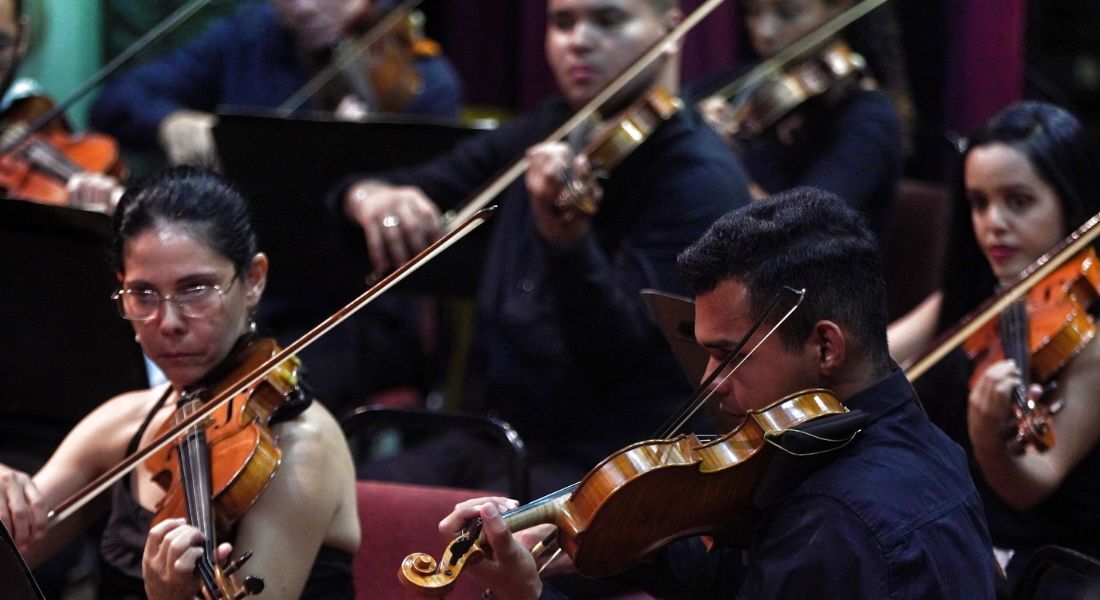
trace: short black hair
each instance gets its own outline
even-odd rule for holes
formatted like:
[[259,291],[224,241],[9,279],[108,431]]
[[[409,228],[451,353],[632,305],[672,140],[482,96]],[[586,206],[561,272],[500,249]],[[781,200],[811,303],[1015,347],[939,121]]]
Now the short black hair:
[[214,172],[200,168],[185,166],[168,169],[151,174],[129,189],[122,197],[113,218],[114,243],[113,250],[114,265],[117,272],[123,272],[123,261],[126,244],[135,237],[158,226],[177,225],[186,228],[198,239],[233,263],[238,274],[245,273],[257,251],[257,238],[251,222],[247,203],[238,191]]
[[878,242],[864,218],[833,194],[810,187],[800,187],[777,194],[729,213],[716,221],[699,240],[680,254],[678,264],[681,276],[696,295],[712,292],[722,281],[735,279],[747,288],[754,318],[760,318],[774,299],[786,287],[807,290],[802,305],[777,333],[788,348],[799,348],[819,320],[831,320],[856,337],[856,344],[877,369],[888,369],[890,364],[886,340],[886,291]]

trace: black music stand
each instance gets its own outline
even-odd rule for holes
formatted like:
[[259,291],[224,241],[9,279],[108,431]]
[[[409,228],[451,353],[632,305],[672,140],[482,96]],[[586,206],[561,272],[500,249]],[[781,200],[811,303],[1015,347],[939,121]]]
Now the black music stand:
[[5,282],[0,295],[0,452],[0,461],[27,460],[20,468],[33,472],[75,423],[103,401],[122,392],[148,386],[144,363],[131,326],[121,318],[109,296],[118,284],[108,260],[110,233],[109,218],[103,214],[3,198],[0,202],[0,277]]
[[30,572],[25,562],[4,526],[0,526],[0,587],[3,591],[3,598],[10,600],[46,600]]
[[[262,249],[270,256],[272,266],[268,284],[272,298],[308,297],[319,315],[330,313],[365,289],[365,281],[371,270],[361,229],[350,226],[328,197],[333,187],[349,174],[373,172],[418,164],[436,156],[478,130],[439,120],[415,120],[395,118],[365,122],[338,121],[325,118],[282,118],[262,113],[221,113],[213,132],[224,174],[249,198]],[[415,274],[404,289],[442,294],[471,295],[475,288],[483,251],[478,243],[465,240]]]

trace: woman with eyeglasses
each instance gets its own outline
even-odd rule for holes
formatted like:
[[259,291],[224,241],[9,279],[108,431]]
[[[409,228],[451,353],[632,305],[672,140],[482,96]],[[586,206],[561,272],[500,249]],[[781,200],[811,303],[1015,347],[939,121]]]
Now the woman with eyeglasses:
[[[113,397],[84,418],[64,440],[44,467],[32,477],[0,465],[0,518],[32,566],[56,552],[101,514],[87,509],[47,529],[47,511],[136,450],[150,444],[175,410],[181,394],[228,360],[254,336],[251,316],[263,293],[269,261],[258,250],[243,198],[213,173],[191,168],[178,168],[154,175],[126,193],[114,217],[115,256],[119,289],[115,296],[121,315],[132,323],[141,348],[168,377],[166,385]],[[308,399],[272,416],[272,431],[282,452],[280,464],[260,497],[235,525],[233,537],[217,548],[217,563],[250,550],[254,555],[234,578],[254,573],[266,582],[262,598],[353,598],[350,563],[360,538],[352,461],[339,426],[326,408]],[[143,464],[118,482],[97,506],[108,510],[108,521],[100,543],[101,598],[193,598],[200,590],[195,568],[203,537],[199,529],[181,519],[168,519],[151,528],[152,511],[164,494]]]

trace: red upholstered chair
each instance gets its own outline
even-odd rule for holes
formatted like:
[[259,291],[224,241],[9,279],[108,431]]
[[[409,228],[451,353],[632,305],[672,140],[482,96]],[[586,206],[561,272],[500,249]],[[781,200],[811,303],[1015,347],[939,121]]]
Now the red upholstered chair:
[[[353,568],[358,600],[390,600],[422,598],[404,587],[398,580],[397,573],[401,563],[406,556],[414,552],[424,552],[439,560],[447,541],[439,535],[437,525],[440,519],[448,514],[458,502],[487,494],[479,491],[370,481],[358,481],[358,500],[362,539],[359,551],[354,559]],[[450,600],[479,600],[484,590],[472,576],[459,577],[454,590],[446,597]],[[640,592],[609,596],[605,600],[653,600],[650,595]]]

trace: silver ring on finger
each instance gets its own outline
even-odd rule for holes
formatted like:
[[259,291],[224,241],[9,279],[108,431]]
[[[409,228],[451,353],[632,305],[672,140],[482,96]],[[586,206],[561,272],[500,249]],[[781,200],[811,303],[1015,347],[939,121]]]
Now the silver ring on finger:
[[395,215],[387,215],[381,220],[381,224],[383,228],[397,228],[400,224],[400,219]]

